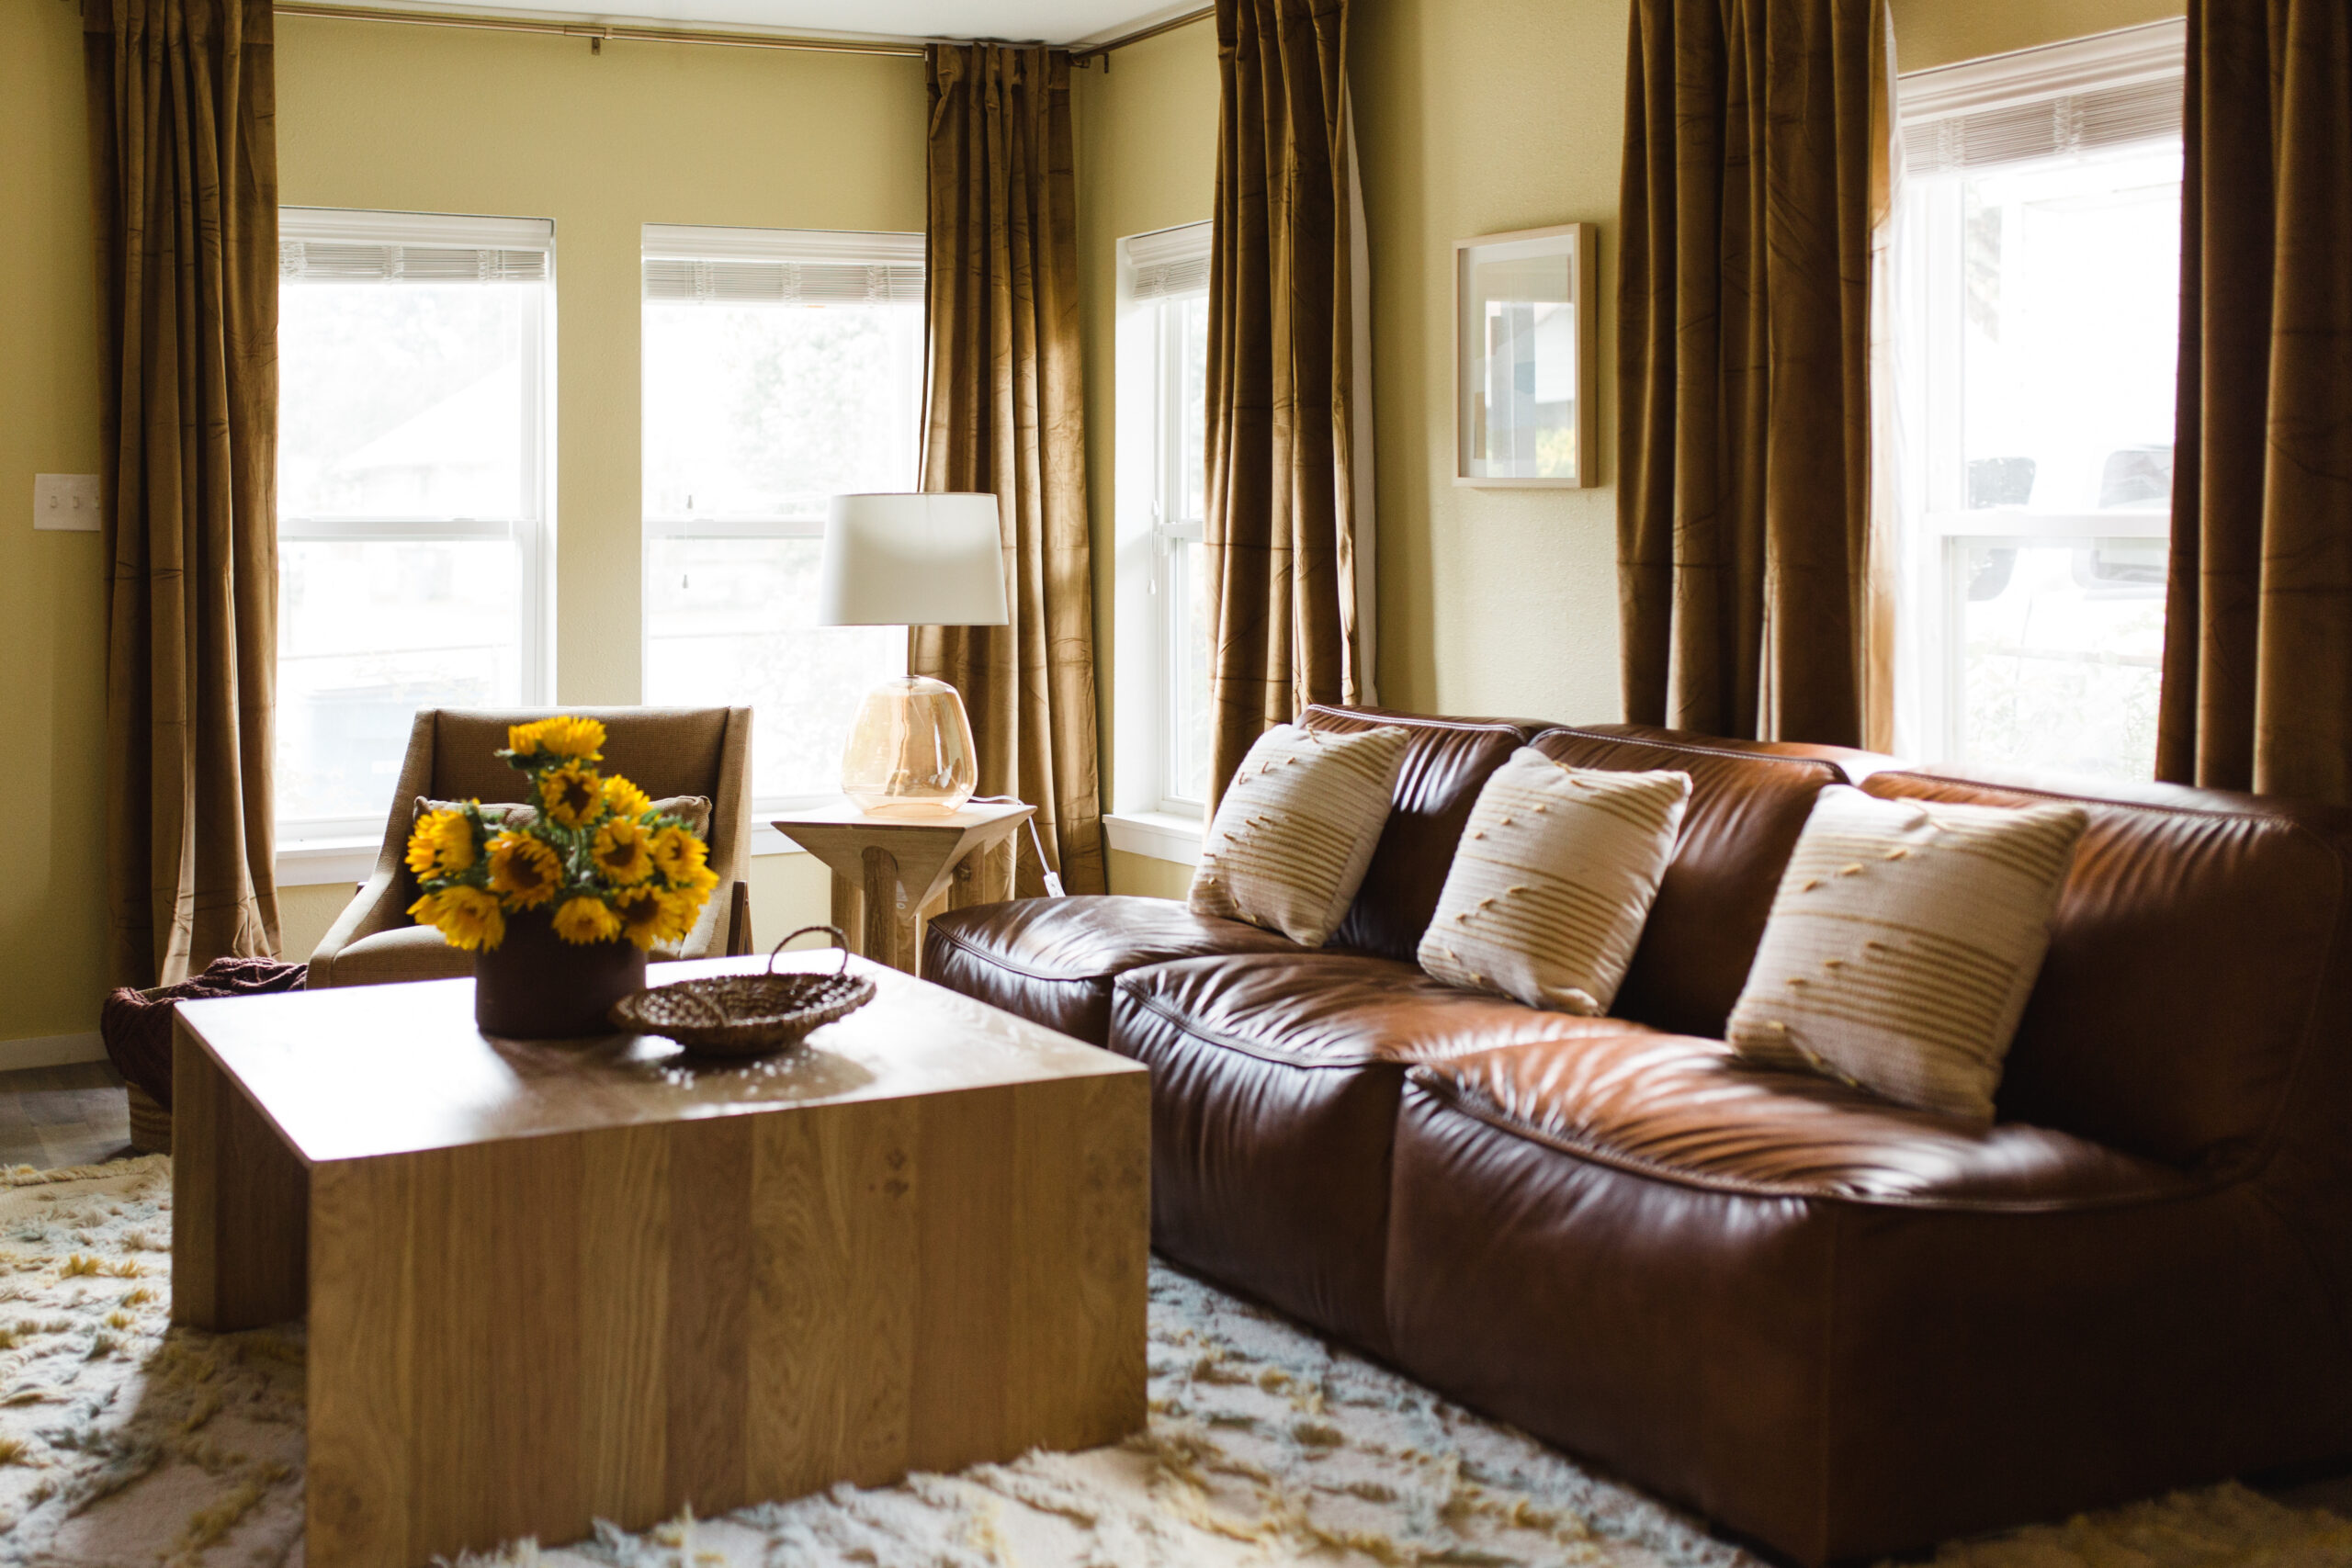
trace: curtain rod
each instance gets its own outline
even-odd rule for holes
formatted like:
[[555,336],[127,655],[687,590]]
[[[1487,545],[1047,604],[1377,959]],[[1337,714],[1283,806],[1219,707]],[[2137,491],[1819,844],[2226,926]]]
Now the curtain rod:
[[[273,8],[277,15],[587,39],[599,52],[604,40],[693,44],[842,53],[878,57],[922,58],[924,42],[872,41],[716,30],[687,29],[444,11],[398,10],[311,3],[306,0],[277,0]],[[1071,53],[1072,62],[1083,68],[1102,61],[1107,70],[1109,53],[1215,16],[1212,5]]]
[[587,39],[597,52],[605,40],[695,44],[922,59],[924,47],[922,42],[866,41],[710,30],[683,29],[449,12],[376,9],[281,0],[272,7],[277,15],[368,21]]
[[1072,63],[1080,67],[1091,66],[1097,59],[1102,61],[1107,73],[1109,52],[1143,41],[1214,17],[1216,8],[1212,5],[1168,19],[1084,50],[1072,51]]

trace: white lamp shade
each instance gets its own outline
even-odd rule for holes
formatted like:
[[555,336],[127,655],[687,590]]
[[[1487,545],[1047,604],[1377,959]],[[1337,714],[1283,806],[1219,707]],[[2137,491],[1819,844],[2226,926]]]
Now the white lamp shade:
[[997,499],[985,493],[849,494],[831,498],[823,541],[816,625],[822,626],[1001,626],[1009,622]]

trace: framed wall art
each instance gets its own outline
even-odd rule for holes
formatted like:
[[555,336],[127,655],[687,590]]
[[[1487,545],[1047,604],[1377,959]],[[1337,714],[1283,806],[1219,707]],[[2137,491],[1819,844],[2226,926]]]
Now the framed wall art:
[[1582,223],[1483,236],[1455,243],[1456,485],[1472,487],[1581,488],[1600,482],[1592,360],[1598,343],[1594,264],[1596,227]]

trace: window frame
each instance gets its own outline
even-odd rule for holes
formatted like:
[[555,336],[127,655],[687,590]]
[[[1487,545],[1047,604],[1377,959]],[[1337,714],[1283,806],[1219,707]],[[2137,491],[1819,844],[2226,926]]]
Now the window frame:
[[1115,361],[1115,604],[1114,649],[1113,800],[1114,814],[1160,829],[1149,852],[1160,852],[1159,839],[1200,828],[1207,803],[1183,794],[1175,782],[1182,717],[1179,683],[1184,661],[1184,626],[1180,616],[1185,547],[1204,539],[1204,518],[1188,517],[1184,451],[1183,306],[1205,294],[1213,226],[1203,222],[1124,238],[1117,243],[1118,286]]
[[[1895,314],[1916,351],[1895,368],[1903,400],[1917,415],[1911,471],[1903,481],[1910,595],[1905,610],[1921,623],[1905,641],[1926,655],[1910,692],[1914,712],[1904,744],[1921,747],[1928,761],[1953,763],[1966,761],[1966,552],[1973,547],[2058,546],[2090,548],[2107,540],[2170,539],[2170,509],[2077,513],[2022,513],[1966,508],[1965,410],[1952,405],[1962,397],[1965,312],[1962,266],[1965,167],[1906,176],[1899,198],[1894,253]],[[2171,19],[2040,49],[1904,74],[1897,80],[1897,110],[1903,136],[1941,144],[1951,125],[1969,115],[2185,78],[2186,24]],[[2113,152],[2162,145],[2161,136],[2114,143]]]
[[[770,262],[922,268],[927,266],[927,239],[921,231],[797,230],[647,224],[641,229],[639,321],[641,346],[645,339],[647,308],[658,302],[645,291],[645,263],[664,260]],[[674,540],[821,540],[825,529],[822,518],[655,516],[647,511],[640,483],[640,584],[651,581],[653,546]],[[752,811],[759,818],[825,805],[838,798],[838,792],[753,796]],[[652,641],[650,595],[640,594],[639,670],[651,669]],[[917,451],[910,456],[910,489],[920,485],[921,409],[918,403]],[[647,427],[642,416],[645,356],[640,353],[640,453]],[[908,673],[902,660],[898,673]]]
[[[537,251],[548,257],[543,280],[484,285],[529,290],[522,328],[525,498],[516,514],[505,518],[318,517],[278,513],[277,539],[284,543],[416,543],[512,539],[519,549],[519,705],[540,706],[550,703],[554,687],[555,382],[557,258],[554,225],[550,220],[294,207],[279,209],[279,242],[347,243],[448,249]],[[336,850],[379,842],[384,827],[377,817],[280,818],[276,824],[278,847],[300,861],[333,859]],[[304,286],[281,273],[280,288]]]

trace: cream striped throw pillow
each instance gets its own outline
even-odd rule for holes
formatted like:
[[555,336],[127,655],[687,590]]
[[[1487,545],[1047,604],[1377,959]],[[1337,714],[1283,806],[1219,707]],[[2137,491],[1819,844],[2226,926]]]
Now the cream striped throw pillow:
[[1605,1014],[1625,974],[1673,850],[1691,789],[1690,775],[1678,772],[1634,773],[1569,769],[1531,748],[1519,750],[1487,783],[1465,826],[1432,919],[1417,952],[1423,971],[1456,986],[1502,992],[1530,1006],[1589,1016]]
[[2087,814],[2073,805],[2007,808],[1876,798],[1847,785],[1822,791],[1777,891],[1758,954],[1727,1026],[1728,1040],[1740,1054],[1762,1064],[1819,1071],[1916,1108],[1989,1122],[2003,1064],[2048,944],[2049,927]]
[[1403,728],[1386,727],[1358,732],[1317,731],[1283,723],[1267,730],[1250,750],[1221,799],[1191,887],[1189,908],[1197,914],[1237,919],[1279,931],[1305,946],[1320,947],[1341,921],[1363,879],[1387,817],[1409,735]]

